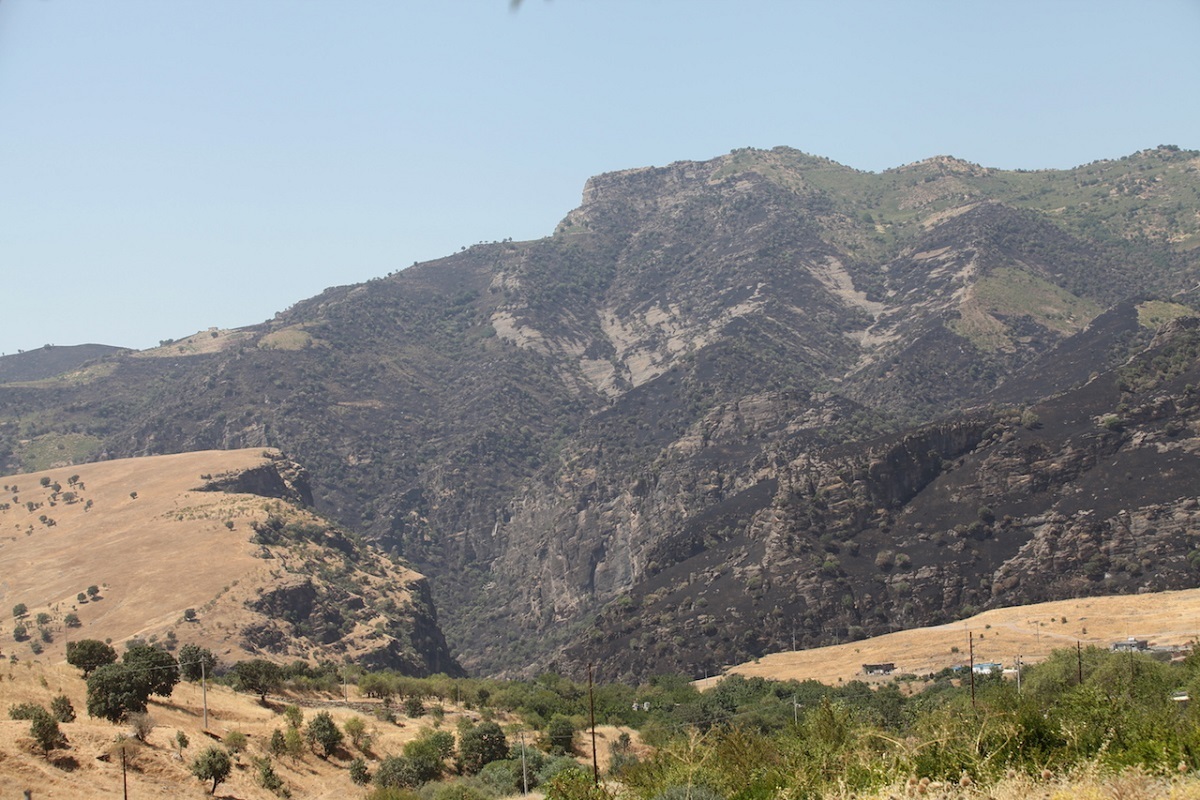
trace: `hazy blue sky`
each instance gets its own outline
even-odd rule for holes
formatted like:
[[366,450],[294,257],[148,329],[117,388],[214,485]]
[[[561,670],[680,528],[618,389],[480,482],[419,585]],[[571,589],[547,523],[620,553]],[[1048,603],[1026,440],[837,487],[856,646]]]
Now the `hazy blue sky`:
[[92,341],[141,348],[207,328],[253,324],[329,286],[358,282],[486,240],[541,238],[578,202],[585,179],[598,172],[721,155],[736,147],[787,145],[873,172],[942,153],[1001,168],[1067,167],[1166,143],[1200,149],[1200,0],[862,1],[730,0],[526,0],[515,14],[504,0],[0,0],[0,254],[5,302],[0,305],[0,352]]

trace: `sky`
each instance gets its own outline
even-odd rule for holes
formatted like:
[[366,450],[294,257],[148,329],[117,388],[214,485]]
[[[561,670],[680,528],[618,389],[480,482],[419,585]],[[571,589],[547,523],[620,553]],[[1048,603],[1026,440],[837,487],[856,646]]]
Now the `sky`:
[[253,325],[328,287],[366,281],[483,241],[540,239],[578,204],[586,178],[602,172],[716,157],[736,148],[787,146],[873,172],[945,153],[995,168],[1066,168],[1167,143],[1200,150],[1200,0],[525,0],[515,9],[500,0],[0,0],[0,353],[87,342],[142,349],[207,328]]

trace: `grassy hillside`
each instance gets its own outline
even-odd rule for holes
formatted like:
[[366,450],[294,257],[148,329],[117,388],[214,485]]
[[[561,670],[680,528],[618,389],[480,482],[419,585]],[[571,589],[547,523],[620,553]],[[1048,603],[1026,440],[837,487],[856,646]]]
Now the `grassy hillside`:
[[[1026,665],[1042,661],[1054,650],[1081,644],[1106,648],[1131,636],[1161,646],[1189,644],[1200,639],[1200,589],[1123,596],[1091,597],[990,610],[950,624],[901,631],[850,643],[790,652],[775,653],[731,668],[725,673],[776,680],[815,680],[831,684],[850,680],[891,681],[861,674],[863,663],[894,662],[898,674],[925,675],[968,662],[969,636],[974,638],[975,661],[998,661],[1011,668],[1019,654]],[[704,688],[716,684],[719,676],[696,682]]]
[[427,671],[425,655],[445,661],[433,669],[452,669],[429,609],[422,576],[344,535],[300,506],[303,492],[286,478],[303,479],[276,451],[258,449],[202,452],[102,462],[1,478],[0,523],[0,605],[20,611],[0,633],[0,651],[17,658],[61,660],[69,639],[160,641],[169,647],[184,641],[210,648],[227,662],[254,656],[319,660],[351,658]]

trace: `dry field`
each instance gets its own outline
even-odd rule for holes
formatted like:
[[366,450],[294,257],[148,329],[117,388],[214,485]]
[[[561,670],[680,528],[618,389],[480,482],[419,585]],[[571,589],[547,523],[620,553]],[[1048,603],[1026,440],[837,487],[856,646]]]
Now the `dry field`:
[[[0,655],[42,659],[51,664],[64,659],[66,640],[88,638],[120,642],[135,638],[193,643],[211,649],[225,662],[256,655],[245,650],[239,633],[248,625],[264,619],[245,605],[265,591],[303,578],[293,573],[303,561],[281,548],[271,548],[270,558],[263,558],[265,548],[251,543],[252,524],[274,514],[294,518],[308,513],[283,501],[254,495],[195,491],[210,476],[240,472],[266,463],[275,452],[259,448],[233,451],[208,451],[91,463],[0,478],[0,612],[7,616],[18,603],[27,606],[27,615],[0,626]],[[399,565],[378,565],[399,588],[420,576]],[[329,656],[299,646],[288,658]],[[18,620],[26,625],[29,641],[18,641],[13,633]],[[363,629],[347,641],[348,653],[371,631]],[[88,599],[87,589],[99,587],[99,597]],[[193,622],[183,619],[188,608],[196,611]],[[78,626],[68,625],[68,614],[78,617]],[[398,587],[394,598],[402,602],[406,596]]]
[[[831,684],[854,679],[885,680],[864,678],[862,664],[894,662],[897,674],[926,674],[968,662],[971,639],[976,662],[993,661],[1011,668],[1020,654],[1024,664],[1043,660],[1054,648],[1075,647],[1077,642],[1107,648],[1113,643],[1131,637],[1148,640],[1152,645],[1184,645],[1200,636],[1200,589],[1137,595],[1083,598],[986,611],[968,619],[939,626],[902,631],[855,642],[802,651],[776,653],[731,668],[726,672],[781,680],[812,679]],[[721,678],[698,682],[703,688]]]

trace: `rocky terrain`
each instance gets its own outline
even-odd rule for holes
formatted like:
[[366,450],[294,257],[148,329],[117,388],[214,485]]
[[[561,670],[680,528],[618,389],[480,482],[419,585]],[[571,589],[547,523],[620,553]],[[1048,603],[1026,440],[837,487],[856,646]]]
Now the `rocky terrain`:
[[333,288],[248,329],[207,332],[145,352],[108,354],[68,372],[0,383],[0,460],[13,472],[108,458],[219,448],[276,446],[310,470],[315,508],[427,574],[451,648],[467,668],[488,673],[567,669],[595,660],[612,675],[703,669],[798,643],[817,644],[956,617],[984,607],[1055,597],[1190,586],[1195,459],[1193,316],[1200,282],[1200,154],[1167,146],[1063,171],[1001,171],[940,157],[874,175],[783,147],[597,176],[551,237],[535,241],[485,244],[360,285]]

